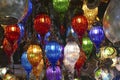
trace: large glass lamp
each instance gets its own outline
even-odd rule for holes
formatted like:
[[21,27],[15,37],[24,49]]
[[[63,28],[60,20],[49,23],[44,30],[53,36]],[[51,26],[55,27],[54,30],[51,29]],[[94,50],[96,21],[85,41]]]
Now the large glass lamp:
[[120,34],[119,36],[120,32],[120,1],[118,0],[110,0],[109,4],[104,15],[103,22],[103,27],[105,34],[108,40],[109,39],[114,45],[115,46],[117,46],[115,47],[120,46]]
[[21,20],[22,20],[23,17],[27,14],[28,8],[28,0],[0,0],[0,24],[7,24],[16,23]]

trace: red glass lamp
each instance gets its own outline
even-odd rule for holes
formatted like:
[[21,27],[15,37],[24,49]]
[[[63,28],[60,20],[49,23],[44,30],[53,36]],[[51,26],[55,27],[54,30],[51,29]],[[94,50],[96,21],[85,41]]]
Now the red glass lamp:
[[34,28],[36,31],[37,32],[42,36],[43,36],[49,31],[51,24],[51,20],[49,16],[45,14],[39,14],[39,16],[38,14],[34,20]]
[[17,24],[13,24],[15,25],[7,25],[5,28],[5,36],[10,43],[13,44],[19,39],[20,35],[20,29]]
[[79,37],[80,38],[83,36],[88,27],[88,25],[87,18],[85,16],[81,15],[76,15],[76,16],[72,18],[72,20],[71,24],[74,30],[77,34]]

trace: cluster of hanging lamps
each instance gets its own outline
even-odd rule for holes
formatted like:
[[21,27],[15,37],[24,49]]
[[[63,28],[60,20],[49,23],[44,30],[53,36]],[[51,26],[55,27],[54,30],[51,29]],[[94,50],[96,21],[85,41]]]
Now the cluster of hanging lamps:
[[[80,50],[80,48],[76,41],[68,41],[64,48],[64,54],[62,54],[62,46],[56,41],[49,41],[47,40],[48,36],[50,36],[50,32],[49,32],[52,22],[48,14],[41,14],[37,15],[34,19],[34,26],[33,26],[35,30],[39,35],[39,41],[40,39],[40,34],[42,38],[46,35],[47,32],[49,34],[45,38],[45,49],[44,47],[45,52],[45,56],[42,55],[42,50],[40,46],[31,44],[28,48],[27,52],[23,52],[21,59],[21,63],[25,70],[26,70],[28,78],[29,80],[29,73],[31,72],[35,75],[36,79],[38,79],[40,74],[44,68],[43,69],[44,65],[43,57],[45,57],[46,56],[50,64],[48,68],[47,66],[46,73],[46,75],[48,80],[60,80],[62,79],[62,75],[60,69],[60,67],[56,66],[57,63],[61,56],[62,55],[64,55],[64,61],[63,61],[66,68],[67,69],[72,73],[74,73],[74,68],[76,68],[79,72],[87,59],[89,58],[93,48],[93,43],[96,48],[97,54],[101,61],[107,58],[112,58],[110,59],[116,58],[117,53],[115,48],[111,47],[104,47],[100,48],[100,46],[106,35],[106,36],[113,44],[118,45],[119,45],[120,36],[119,35],[119,11],[115,4],[116,1],[116,5],[117,3],[120,8],[119,4],[120,2],[117,0],[113,1],[111,0],[111,1],[108,7],[104,16],[103,23],[103,29],[100,25],[88,27],[90,26],[88,25],[92,25],[98,13],[98,9],[97,5],[99,4],[94,5],[94,6],[87,3],[83,4],[82,8],[84,11],[84,15],[79,14],[74,16],[71,21],[71,26],[77,34],[78,38],[82,40],[81,44],[82,48],[82,50]],[[15,23],[23,20],[27,21],[26,20],[30,14],[32,9],[32,5],[30,0],[23,0],[19,1],[13,0],[1,0],[0,3],[1,4],[0,11],[0,24],[11,24],[9,23],[11,22],[6,23],[6,21],[14,20],[11,23]],[[5,38],[3,42],[3,48],[6,53],[10,57],[17,48],[18,47],[17,42],[17,41],[22,39],[24,35],[24,24],[21,23],[13,25],[9,25],[5,27]],[[67,11],[69,6],[69,1],[71,0],[52,0],[54,10],[59,13],[63,13]],[[101,68],[102,69],[98,69],[95,73],[95,78],[97,79],[99,78],[103,80],[108,80],[111,78],[111,74],[105,69]],[[89,37],[83,37],[83,36],[88,29],[89,28],[89,34],[88,32]],[[116,69],[120,71],[120,65],[116,65]],[[94,2],[99,3],[99,1],[95,0],[94,1]],[[73,36],[76,35],[74,32]],[[77,80],[77,77],[76,79],[73,80]],[[18,7],[17,8],[17,9],[14,8]],[[27,8],[30,7],[30,9]],[[101,0],[104,1],[106,0]],[[104,34],[105,31],[105,36]]]

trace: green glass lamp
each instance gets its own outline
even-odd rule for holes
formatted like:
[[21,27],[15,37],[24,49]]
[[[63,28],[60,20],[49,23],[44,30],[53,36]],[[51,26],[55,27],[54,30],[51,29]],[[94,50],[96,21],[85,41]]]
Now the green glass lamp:
[[90,53],[91,53],[93,48],[93,44],[89,38],[90,37],[83,37],[82,40],[82,48],[85,52],[88,59],[90,55]]
[[53,0],[53,7],[56,12],[62,13],[66,12],[69,6],[69,0]]

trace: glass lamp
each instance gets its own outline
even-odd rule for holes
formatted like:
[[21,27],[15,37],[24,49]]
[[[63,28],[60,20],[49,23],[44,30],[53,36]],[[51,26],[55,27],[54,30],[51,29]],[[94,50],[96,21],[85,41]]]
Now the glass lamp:
[[0,24],[7,24],[16,23],[24,18],[24,17],[27,13],[28,9],[28,0],[0,0]]
[[86,3],[84,3],[82,7],[82,8],[84,12],[84,16],[87,18],[88,22],[88,29],[92,28],[91,27],[90,25],[92,25],[98,13],[98,7],[93,8],[91,9],[87,7]]

